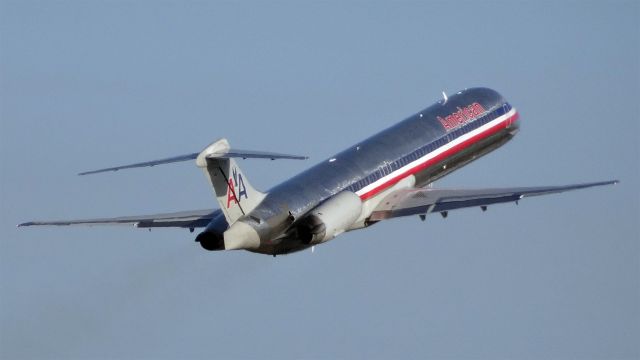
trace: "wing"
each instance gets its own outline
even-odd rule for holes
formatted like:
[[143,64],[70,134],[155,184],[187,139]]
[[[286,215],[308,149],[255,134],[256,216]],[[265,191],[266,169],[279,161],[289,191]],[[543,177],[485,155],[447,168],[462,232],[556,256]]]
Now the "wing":
[[484,189],[412,189],[398,190],[386,196],[371,214],[370,221],[377,221],[392,218],[411,215],[426,215],[433,212],[441,212],[446,215],[446,211],[470,207],[482,207],[494,204],[518,201],[523,198],[556,193],[592,187],[616,184],[618,180],[559,186],[525,187]]
[[140,228],[168,227],[191,228],[189,229],[206,227],[212,219],[222,214],[220,210],[215,210],[207,209],[205,210],[198,210],[160,214],[107,218],[86,219],[76,220],[48,221],[34,221],[22,223],[17,225],[17,227],[51,225],[55,226],[78,225],[131,225]]

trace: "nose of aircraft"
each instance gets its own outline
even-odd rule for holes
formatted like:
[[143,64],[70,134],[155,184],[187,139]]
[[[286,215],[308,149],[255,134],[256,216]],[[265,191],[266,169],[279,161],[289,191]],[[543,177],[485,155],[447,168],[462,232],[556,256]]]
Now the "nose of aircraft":
[[246,249],[257,249],[260,245],[260,238],[257,232],[253,227],[246,223],[241,221],[236,221],[229,229],[224,232],[224,244],[225,250]]
[[514,108],[514,112],[509,121],[507,128],[509,128],[512,135],[514,135],[519,131],[520,125],[519,114]]

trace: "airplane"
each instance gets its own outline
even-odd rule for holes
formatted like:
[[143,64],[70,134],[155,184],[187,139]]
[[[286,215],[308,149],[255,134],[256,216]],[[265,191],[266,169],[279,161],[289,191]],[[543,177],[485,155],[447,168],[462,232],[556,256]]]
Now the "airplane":
[[473,189],[439,189],[431,187],[435,181],[502,146],[515,136],[520,126],[519,113],[497,92],[488,88],[468,88],[448,97],[443,91],[443,98],[425,109],[329,158],[264,192],[254,189],[234,159],[308,159],[302,156],[270,152],[233,149],[225,138],[215,141],[199,152],[162,159],[84,172],[78,175],[84,175],[193,160],[204,172],[214,190],[220,208],[163,214],[64,221],[35,221],[22,223],[17,226],[128,224],[140,228],[154,228],[173,227],[189,229],[204,228],[194,240],[209,251],[242,249],[272,256],[297,252],[331,240],[342,233],[371,226],[383,220],[415,215],[424,221],[427,215],[439,213],[445,218],[451,210],[474,207],[486,210],[489,205],[519,201],[524,198],[598,186],[617,184],[618,180],[556,186]]

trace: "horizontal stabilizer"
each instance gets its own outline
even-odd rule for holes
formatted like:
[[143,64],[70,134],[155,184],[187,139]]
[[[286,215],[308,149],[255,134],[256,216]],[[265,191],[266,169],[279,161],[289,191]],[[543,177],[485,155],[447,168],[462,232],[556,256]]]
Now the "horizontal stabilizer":
[[86,175],[119,170],[126,169],[142,167],[151,167],[157,165],[192,160],[196,159],[199,153],[194,153],[190,154],[183,155],[162,159],[125,165],[107,168],[78,173],[78,175]]
[[[307,156],[303,156],[261,151],[250,150],[232,149],[222,146],[218,146],[215,152],[206,152],[206,158],[221,158],[225,159],[234,158],[241,158],[246,159],[250,158],[261,159],[285,159],[304,160],[309,158]],[[95,170],[78,173],[78,175],[86,175],[119,170],[144,167],[150,167],[158,165],[191,160],[196,160],[201,152],[194,153],[176,156],[162,159],[143,162]],[[224,138],[215,142],[214,144],[228,144]],[[211,144],[208,148],[207,149],[211,148]]]
[[259,151],[252,150],[230,149],[227,153],[216,155],[213,157],[224,158],[241,158],[245,159],[250,158],[258,158],[275,160],[278,159],[283,159],[304,160],[308,159],[308,156],[304,156],[278,153]]

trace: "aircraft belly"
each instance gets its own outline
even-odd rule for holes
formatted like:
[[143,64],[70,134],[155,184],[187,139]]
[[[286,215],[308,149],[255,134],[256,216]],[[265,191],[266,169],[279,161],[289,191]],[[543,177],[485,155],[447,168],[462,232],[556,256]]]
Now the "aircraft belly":
[[415,174],[416,187],[423,187],[466,165],[471,162],[487,154],[500,147],[512,139],[515,133],[512,129],[504,129],[476,143],[448,158]]

